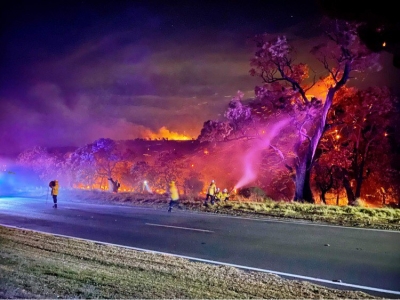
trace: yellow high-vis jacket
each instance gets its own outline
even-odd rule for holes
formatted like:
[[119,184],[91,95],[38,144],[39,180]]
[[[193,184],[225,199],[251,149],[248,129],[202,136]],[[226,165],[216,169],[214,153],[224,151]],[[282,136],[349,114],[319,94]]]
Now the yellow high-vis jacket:
[[56,179],[55,184],[52,188],[51,191],[51,195],[58,195],[59,185],[57,180]]
[[170,184],[169,187],[169,193],[171,200],[173,200],[174,201],[179,200],[179,193],[177,188],[175,184]]
[[207,194],[214,196],[216,192],[216,187],[215,183],[211,183],[208,189]]

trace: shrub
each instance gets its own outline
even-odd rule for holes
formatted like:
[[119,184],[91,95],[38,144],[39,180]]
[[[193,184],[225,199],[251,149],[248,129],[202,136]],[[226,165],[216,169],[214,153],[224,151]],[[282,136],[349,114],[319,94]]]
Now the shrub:
[[266,199],[266,193],[261,188],[257,187],[245,187],[247,188],[242,188],[238,190],[238,194],[248,199],[249,198],[255,199],[259,200],[261,197],[262,201],[265,197]]

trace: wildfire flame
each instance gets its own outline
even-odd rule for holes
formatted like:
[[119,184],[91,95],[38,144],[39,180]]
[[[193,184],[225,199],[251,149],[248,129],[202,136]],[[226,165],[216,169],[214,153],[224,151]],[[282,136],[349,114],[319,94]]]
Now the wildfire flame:
[[163,138],[171,140],[189,140],[193,139],[189,136],[175,132],[171,131],[164,126],[160,128],[158,132],[147,132],[146,134],[148,138],[154,139]]

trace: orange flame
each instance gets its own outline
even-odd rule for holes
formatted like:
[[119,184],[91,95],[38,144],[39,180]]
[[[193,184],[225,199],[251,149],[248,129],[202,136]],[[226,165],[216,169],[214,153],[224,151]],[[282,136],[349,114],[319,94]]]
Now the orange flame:
[[149,132],[148,135],[149,138],[154,139],[163,138],[171,140],[191,140],[191,137],[186,135],[171,131],[164,126],[160,128],[158,132]]

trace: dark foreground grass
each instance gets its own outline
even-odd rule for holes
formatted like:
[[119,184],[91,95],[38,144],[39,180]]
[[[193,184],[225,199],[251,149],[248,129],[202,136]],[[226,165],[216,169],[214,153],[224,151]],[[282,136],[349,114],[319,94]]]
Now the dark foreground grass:
[[19,298],[40,298],[45,299],[70,298],[147,299],[248,299],[252,298],[289,299],[358,299],[377,298],[362,292],[331,289],[306,282],[283,279],[275,275],[256,272],[246,272],[235,268],[194,262],[184,259],[165,255],[141,252],[125,248],[84,241],[0,226],[0,298],[14,299]]

